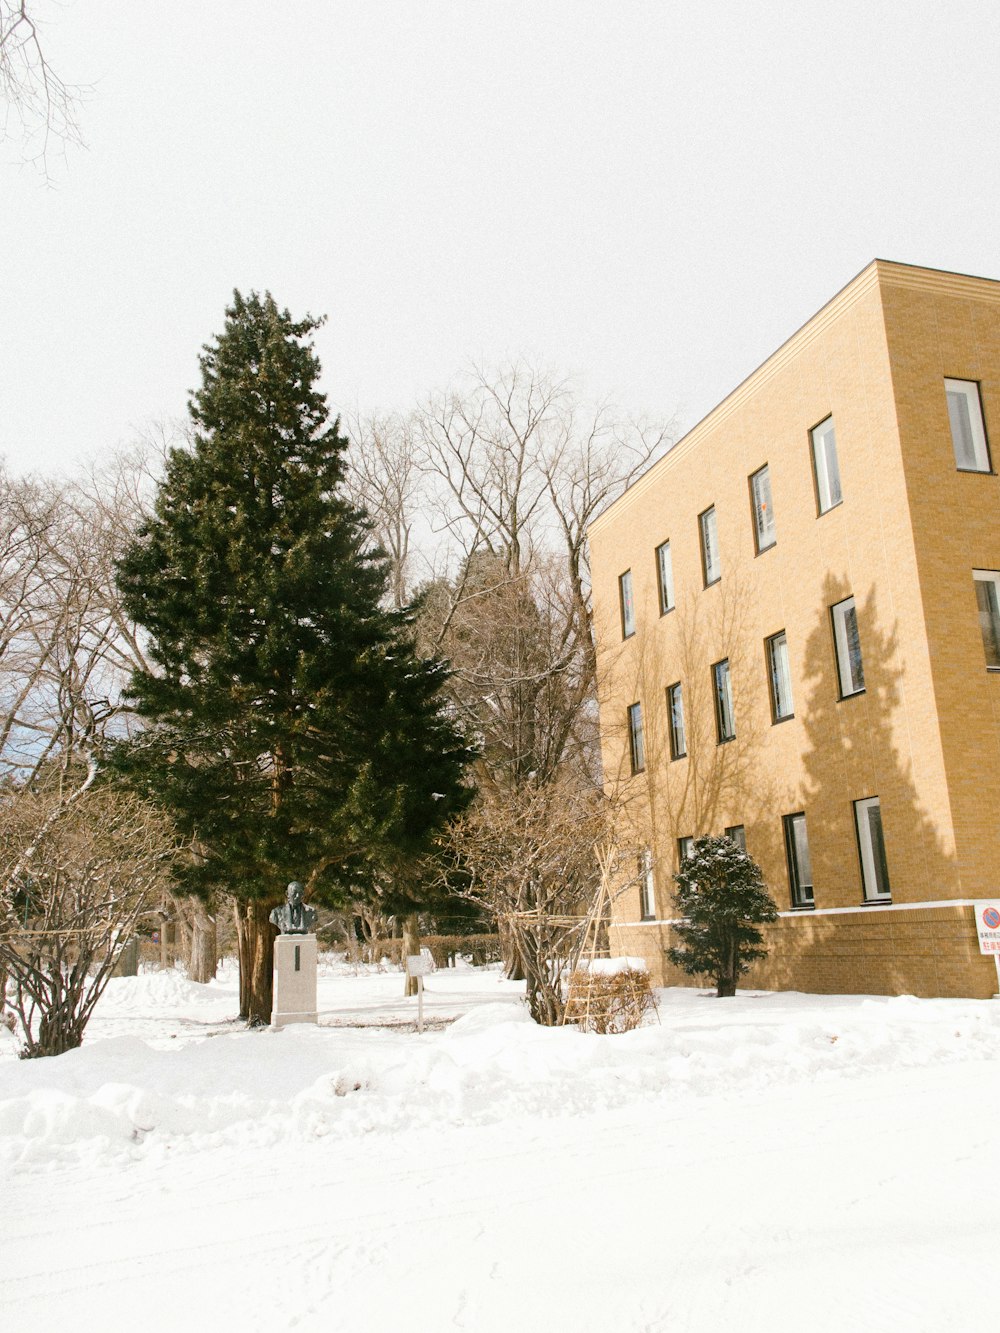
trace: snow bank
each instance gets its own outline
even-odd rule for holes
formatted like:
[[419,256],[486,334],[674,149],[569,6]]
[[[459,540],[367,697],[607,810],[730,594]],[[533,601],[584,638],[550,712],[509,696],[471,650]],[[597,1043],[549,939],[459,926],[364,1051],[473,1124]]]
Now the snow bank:
[[[862,1073],[1000,1058],[1000,1006],[976,1001],[749,995],[720,1001],[681,988],[661,994],[660,1016],[628,1035],[603,1037],[535,1026],[519,999],[483,1002],[443,1030],[416,1035],[412,1030],[299,1027],[281,1033],[211,1030],[178,1046],[162,1035],[156,1047],[135,1037],[111,1036],[58,1059],[0,1063],[0,1162],[24,1170],[78,1157],[90,1160],[233,1145],[396,1134],[426,1127],[486,1125],[538,1117],[572,1116],[639,1103],[740,1095],[784,1084],[856,1078]],[[113,1029],[116,1010],[172,1004],[179,1016],[211,1001],[208,990],[171,973],[119,980],[103,1004]]]

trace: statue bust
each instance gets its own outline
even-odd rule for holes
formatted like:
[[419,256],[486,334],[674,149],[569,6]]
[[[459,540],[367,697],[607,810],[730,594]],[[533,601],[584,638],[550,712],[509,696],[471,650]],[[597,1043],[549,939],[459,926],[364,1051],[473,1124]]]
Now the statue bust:
[[273,909],[268,919],[284,934],[309,934],[317,918],[316,910],[303,903],[303,885],[297,881],[293,881],[287,885],[286,904]]

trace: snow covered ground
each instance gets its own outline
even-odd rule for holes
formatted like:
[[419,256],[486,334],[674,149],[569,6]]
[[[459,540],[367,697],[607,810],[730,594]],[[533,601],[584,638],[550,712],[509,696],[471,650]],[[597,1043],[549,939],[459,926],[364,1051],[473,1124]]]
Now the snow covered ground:
[[698,990],[664,991],[658,1020],[627,1036],[601,1037],[533,1026],[514,987],[495,970],[454,969],[427,978],[427,1032],[413,1031],[416,1001],[402,999],[399,973],[357,972],[341,964],[323,967],[320,1027],[249,1033],[235,1025],[236,976],[200,987],[171,972],[112,981],[78,1052],[22,1063],[0,1028],[0,1328],[10,1330],[304,1330],[544,1333],[861,1331],[958,1333],[998,1327],[1000,1002],[747,994],[721,1002]]

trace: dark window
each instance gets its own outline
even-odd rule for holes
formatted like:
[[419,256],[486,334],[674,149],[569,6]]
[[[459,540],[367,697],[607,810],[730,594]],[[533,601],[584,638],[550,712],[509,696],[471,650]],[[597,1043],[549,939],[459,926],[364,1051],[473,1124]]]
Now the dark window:
[[725,835],[729,838],[739,847],[741,851],[746,852],[746,844],[745,829],[743,825],[736,825],[725,828]]
[[991,472],[991,467],[988,444],[984,425],[979,383],[973,381],[945,379],[946,398],[953,445],[957,469],[964,471]]
[[674,608],[674,588],[671,549],[670,542],[666,541],[656,548],[658,586],[660,609],[662,615]]
[[622,630],[623,638],[631,637],[635,632],[635,618],[631,571],[627,571],[619,577],[619,588]]
[[735,738],[735,730],[729,660],[725,659],[712,666],[718,742],[721,743]]
[[695,840],[692,835],[687,837],[680,837],[677,842],[678,848],[678,859],[680,863],[689,858],[693,853]]
[[891,892],[886,857],[879,798],[872,797],[854,802],[856,826],[861,864],[864,895],[867,901],[889,900]]
[[758,554],[776,544],[776,534],[770,478],[768,466],[764,466],[750,477],[750,484],[756,549]]
[[671,758],[675,760],[682,758],[686,755],[686,741],[682,689],[681,683],[679,682],[667,688],[667,700],[669,723]]
[[831,415],[810,432],[818,508],[820,515],[842,503],[842,492],[833,419]]
[[643,724],[641,703],[636,702],[628,708],[628,722],[631,766],[633,775],[644,770],[645,765]]
[[789,718],[793,715],[793,703],[786,633],[782,631],[766,640],[766,648],[773,721],[777,722]]
[[987,668],[993,670],[1000,669],[1000,571],[973,570],[979,619]]
[[656,915],[655,892],[655,883],[652,856],[650,850],[644,848],[639,857],[639,877],[641,917],[645,920],[655,919]]
[[865,685],[861,649],[855,601],[852,596],[831,607],[841,697],[846,697],[864,691]]
[[792,903],[793,908],[810,907],[814,906],[814,893],[805,814],[800,812],[784,816],[783,823]]
[[721,578],[721,569],[719,557],[716,512],[714,506],[699,515],[699,520],[704,581],[705,587],[716,582]]

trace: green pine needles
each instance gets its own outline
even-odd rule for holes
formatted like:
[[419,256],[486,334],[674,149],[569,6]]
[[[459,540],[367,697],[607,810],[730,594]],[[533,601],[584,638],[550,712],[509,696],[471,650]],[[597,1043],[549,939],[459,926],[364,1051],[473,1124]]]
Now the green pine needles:
[[738,978],[748,971],[753,962],[768,954],[758,924],[776,921],[778,910],[767,890],[758,865],[733,841],[726,836],[698,838],[674,879],[678,887],[673,899],[684,920],[672,928],[683,943],[666,951],[670,961],[690,975],[712,977],[719,997],[735,995]]
[[[444,667],[415,654],[409,613],[386,609],[386,562],[371,546],[367,520],[340,495],[346,442],[329,416],[311,336],[321,321],[309,317],[296,321],[269,296],[235,293],[222,334],[202,350],[202,385],[190,398],[194,445],[171,453],[153,513],[118,566],[118,579],[128,612],[146,632],[153,670],[135,674],[131,689],[134,707],[148,725],[116,753],[114,763],[145,794],[168,810],[199,853],[181,872],[182,888],[206,896],[219,889],[258,909],[245,915],[255,931],[292,877],[307,881],[312,894],[358,893],[422,853],[438,829],[468,799],[462,771],[471,755],[443,700]],[[254,963],[270,1003],[270,958]]]

